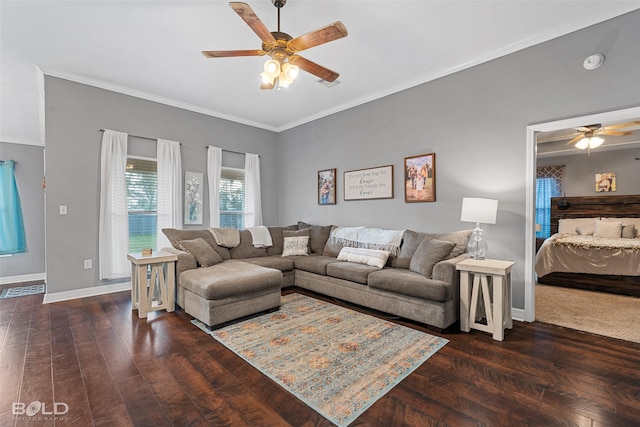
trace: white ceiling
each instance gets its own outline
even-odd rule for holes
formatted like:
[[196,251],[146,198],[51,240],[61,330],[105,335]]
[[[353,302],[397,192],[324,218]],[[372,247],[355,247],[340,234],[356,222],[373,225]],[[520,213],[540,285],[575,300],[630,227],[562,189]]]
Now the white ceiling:
[[[289,89],[265,91],[259,89],[259,75],[265,58],[257,57],[206,59],[201,50],[260,49],[261,41],[225,1],[60,1],[0,0],[2,94],[2,136],[21,138],[19,126],[13,131],[11,124],[32,114],[38,91],[35,65],[47,74],[126,93],[275,131],[281,131],[320,117],[414,86],[640,8],[640,1],[589,0],[519,1],[514,0],[378,1],[348,0],[337,1],[289,0],[281,12],[281,30],[295,37],[338,20],[343,22],[349,33],[348,37],[302,52],[302,56],[340,73],[339,85],[329,88],[319,84],[315,76],[303,72]],[[269,29],[275,32],[277,25],[277,10],[269,0],[248,0],[249,4]]]

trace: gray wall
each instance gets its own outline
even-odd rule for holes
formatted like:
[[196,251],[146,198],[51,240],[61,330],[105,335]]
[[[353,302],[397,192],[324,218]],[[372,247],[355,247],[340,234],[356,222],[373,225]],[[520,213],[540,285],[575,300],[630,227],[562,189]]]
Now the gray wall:
[[[537,166],[565,165],[563,181],[564,192],[569,196],[625,195],[640,194],[640,160],[634,160],[640,157],[640,148],[635,149],[608,151],[593,151],[588,156],[586,152],[578,155],[560,156],[538,159]],[[614,172],[616,176],[616,192],[604,193],[595,191],[595,173]]]
[[45,273],[44,192],[42,188],[42,178],[44,174],[44,150],[42,146],[37,146],[0,142],[0,160],[14,160],[18,162],[15,171],[16,180],[20,196],[27,243],[27,252],[5,257],[0,257],[0,279],[10,277]]
[[[261,155],[261,169],[263,212],[263,219],[266,225],[276,224],[278,219],[277,188],[277,173],[279,166],[276,144],[277,135],[272,132],[72,82],[47,76],[45,80],[47,201],[46,205],[47,277],[48,293],[86,288],[99,285],[98,268],[98,241],[101,133],[97,130],[105,128],[123,131],[133,135],[174,140],[182,142],[182,171],[206,172],[206,145],[214,145],[240,152],[251,152]],[[143,139],[130,138],[130,154],[155,157],[155,142]],[[244,167],[244,156],[223,152],[223,165]],[[94,268],[84,270],[83,259],[92,259]],[[59,215],[59,205],[68,205],[68,215]],[[184,226],[197,228],[208,226],[208,209],[203,217],[205,223],[201,226]],[[207,188],[205,184],[204,207],[208,206]]]
[[[529,125],[635,106],[640,103],[640,85],[637,80],[640,69],[640,11],[626,15],[481,65],[280,133],[278,149],[283,165],[279,173],[280,190],[280,223],[290,223],[300,219],[312,223],[357,224],[430,231],[441,231],[472,228],[472,224],[459,222],[462,198],[467,196],[499,199],[497,224],[484,226],[489,245],[488,257],[517,261],[513,274],[514,308],[524,308],[525,202],[526,174],[526,129]],[[342,176],[345,171],[389,164],[395,165],[395,198],[389,200],[343,201]],[[404,204],[402,180],[403,157],[436,152],[437,202]],[[317,206],[315,183],[317,170],[338,168],[338,204],[331,206]],[[603,66],[593,71],[585,71],[582,66],[585,57],[597,52],[605,54],[607,59]]]

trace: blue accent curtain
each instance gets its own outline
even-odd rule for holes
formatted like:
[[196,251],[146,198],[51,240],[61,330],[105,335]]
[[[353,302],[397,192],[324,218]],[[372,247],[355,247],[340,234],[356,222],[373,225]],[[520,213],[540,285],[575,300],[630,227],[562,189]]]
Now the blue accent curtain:
[[15,178],[15,162],[11,160],[0,162],[0,255],[15,254],[27,251],[23,218],[19,194]]
[[536,238],[546,238],[550,237],[550,226],[551,198],[561,196],[561,184],[557,178],[551,177],[544,178],[536,178],[536,224],[541,224],[541,231],[536,232]]

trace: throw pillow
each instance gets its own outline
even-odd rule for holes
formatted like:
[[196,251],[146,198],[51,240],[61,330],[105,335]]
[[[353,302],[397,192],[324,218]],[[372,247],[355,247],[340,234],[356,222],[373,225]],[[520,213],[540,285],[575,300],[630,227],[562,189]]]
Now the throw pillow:
[[390,251],[359,248],[345,247],[341,249],[341,250],[337,258],[338,261],[345,261],[368,265],[380,268],[383,268],[390,254]]
[[446,259],[450,254],[456,245],[452,242],[435,239],[425,239],[418,247],[411,261],[409,269],[410,271],[424,275],[428,278],[432,277],[434,267],[437,263]]
[[577,229],[578,234],[586,236],[595,234],[594,233],[595,231],[595,220],[594,223],[586,225],[580,226]]
[[622,228],[622,238],[627,238],[631,239],[635,238],[636,230],[635,225],[633,224],[629,224],[627,225],[623,225]]
[[195,257],[198,264],[203,267],[208,267],[223,262],[222,257],[202,238],[198,238],[191,240],[182,240],[178,242],[180,249],[189,253]]
[[306,256],[308,255],[308,249],[309,235],[305,236],[284,237],[284,243],[282,257],[293,256],[299,255]]
[[595,228],[594,237],[615,239],[620,238],[622,233],[622,222],[612,222],[599,220],[595,220]]

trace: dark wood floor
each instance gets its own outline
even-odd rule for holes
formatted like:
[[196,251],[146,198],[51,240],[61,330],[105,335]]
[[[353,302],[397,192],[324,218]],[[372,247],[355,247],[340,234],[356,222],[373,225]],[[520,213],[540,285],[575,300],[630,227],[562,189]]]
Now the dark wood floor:
[[[128,426],[218,426],[330,426],[329,422],[191,324],[189,316],[180,311],[174,313],[156,312],[141,321],[131,309],[129,292],[112,294],[52,304],[42,305],[42,295],[0,300],[0,426]],[[513,330],[507,331],[504,342],[493,341],[488,334],[476,331],[467,334],[454,331],[442,334],[424,331],[449,338],[450,342],[355,421],[353,426],[625,426],[640,425],[640,344],[605,338],[538,323],[530,324],[515,322]],[[53,402],[67,404],[69,411],[55,420],[55,413],[36,420],[12,413],[23,402],[25,411],[33,401],[44,402],[46,413],[54,412]],[[408,326],[423,329],[414,323],[401,322]]]

